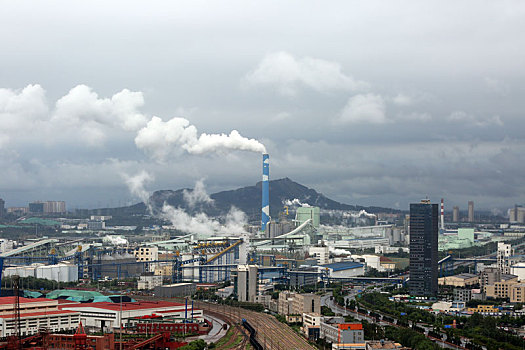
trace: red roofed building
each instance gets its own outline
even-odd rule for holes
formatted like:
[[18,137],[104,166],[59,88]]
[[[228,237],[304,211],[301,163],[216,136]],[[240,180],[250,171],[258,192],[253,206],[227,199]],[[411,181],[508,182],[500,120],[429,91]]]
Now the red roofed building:
[[83,324],[87,327],[110,331],[119,327],[121,318],[120,317],[122,309],[122,322],[125,326],[129,324],[133,325],[138,318],[155,314],[165,317],[180,319],[189,318],[187,319],[203,320],[203,312],[199,309],[193,309],[193,313],[190,301],[186,310],[185,304],[165,301],[138,301],[136,302],[131,302],[117,303],[102,302],[60,306],[63,310],[80,311],[80,317]]
[[[20,330],[22,336],[32,335],[38,333],[39,329],[45,328],[52,332],[62,331],[74,329],[78,326],[80,313],[75,311],[63,310],[59,309],[57,300],[45,299],[42,298],[32,299],[20,297]],[[0,337],[5,337],[13,334],[15,321],[14,316],[14,301],[15,297],[0,297]]]
[[328,342],[337,344],[342,343],[364,343],[364,333],[363,328],[361,323],[338,323],[341,321],[340,318],[326,318],[321,322],[320,331],[320,338],[324,338]]

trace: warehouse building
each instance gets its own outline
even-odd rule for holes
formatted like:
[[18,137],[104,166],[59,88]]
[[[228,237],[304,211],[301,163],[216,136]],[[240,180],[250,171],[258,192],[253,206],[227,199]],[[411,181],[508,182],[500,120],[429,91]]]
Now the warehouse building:
[[[77,328],[79,321],[79,312],[59,309],[57,300],[43,299],[32,299],[20,297],[20,331],[22,336],[26,336],[36,334],[41,329],[46,329],[53,332],[72,330]],[[0,297],[0,337],[5,337],[14,334],[15,316],[13,312],[14,296],[8,297]]]
[[184,304],[164,301],[138,301],[140,302],[114,303],[105,302],[71,305],[66,305],[62,309],[80,312],[80,318],[82,322],[86,327],[107,331],[113,331],[114,328],[118,328],[121,320],[124,326],[133,323],[138,317],[150,316],[154,314],[177,319],[194,318],[192,319],[202,320],[203,316],[202,310],[192,308],[190,303],[187,308]]

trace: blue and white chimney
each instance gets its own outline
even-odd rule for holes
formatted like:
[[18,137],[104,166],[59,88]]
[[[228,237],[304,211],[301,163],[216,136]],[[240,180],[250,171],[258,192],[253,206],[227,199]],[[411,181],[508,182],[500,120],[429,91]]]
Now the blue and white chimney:
[[267,225],[270,219],[269,204],[269,154],[263,154],[263,164],[262,187],[262,197],[261,220],[261,231],[265,231]]

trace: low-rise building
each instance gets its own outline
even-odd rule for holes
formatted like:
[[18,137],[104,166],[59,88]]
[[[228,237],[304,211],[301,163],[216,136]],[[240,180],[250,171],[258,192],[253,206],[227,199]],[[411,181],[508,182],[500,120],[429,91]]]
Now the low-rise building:
[[[485,296],[489,298],[509,298],[511,286],[518,283],[516,275],[514,278],[503,279],[502,275],[502,281],[489,285],[485,285]],[[512,276],[511,274],[506,276]]]
[[403,346],[399,343],[393,342],[395,341],[381,340],[374,340],[370,341],[366,341],[366,350],[381,350],[386,349],[393,350],[410,349]]
[[319,295],[313,294],[301,294],[284,291],[279,293],[278,306],[278,313],[282,315],[300,315],[301,318],[303,313],[320,313],[321,306],[320,304],[321,300]]
[[[22,336],[34,335],[44,328],[52,332],[66,331],[76,329],[80,320],[80,316],[79,312],[73,311],[68,311],[59,309],[59,303],[57,300],[45,299],[31,299],[20,297],[20,321],[19,328]],[[0,337],[5,337],[14,334],[15,317],[13,310],[14,297],[0,297]]]
[[108,302],[88,303],[72,305],[64,305],[61,309],[79,312],[82,323],[86,326],[104,331],[112,331],[122,323],[125,326],[134,322],[138,317],[150,316],[154,314],[176,319],[180,319],[191,318],[195,320],[202,320],[203,315],[202,310],[193,308],[189,302],[187,308],[185,304],[163,301],[140,301],[136,302],[112,303]]
[[321,272],[326,271],[332,279],[338,277],[342,278],[346,278],[360,276],[364,275],[364,264],[351,261],[341,262],[329,264],[322,265],[319,267]]
[[317,313],[304,313],[302,318],[303,324],[302,331],[305,336],[311,341],[315,341],[319,339],[320,333],[320,326],[322,318],[321,314]]
[[463,273],[458,275],[442,277],[438,279],[438,284],[441,285],[451,286],[464,288],[473,286],[479,284],[479,275],[467,273]]
[[361,323],[338,323],[332,324],[327,321],[322,320],[320,326],[320,337],[326,340],[327,342],[339,344],[340,343],[364,343],[364,333],[363,328]]
[[454,301],[462,301],[467,302],[471,300],[472,298],[472,293],[471,289],[469,289],[455,288],[453,292],[454,297]]
[[175,284],[155,286],[154,290],[156,297],[168,298],[179,297],[190,296],[196,293],[196,283],[176,283]]
[[516,283],[511,286],[509,298],[511,303],[524,303],[525,301],[525,283]]
[[467,311],[473,313],[492,314],[501,312],[499,311],[501,310],[497,307],[493,305],[478,305],[477,307],[473,308],[467,308]]
[[142,290],[149,290],[153,289],[158,286],[161,286],[163,282],[163,276],[149,274],[147,275],[143,275],[139,276],[139,280],[137,282],[137,289]]

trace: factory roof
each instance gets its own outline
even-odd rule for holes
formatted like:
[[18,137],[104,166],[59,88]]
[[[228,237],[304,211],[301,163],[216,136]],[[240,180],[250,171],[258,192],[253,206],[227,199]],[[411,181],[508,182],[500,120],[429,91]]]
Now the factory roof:
[[56,290],[49,292],[46,296],[46,298],[53,299],[68,299],[74,301],[84,302],[91,301],[95,299],[95,297],[99,297],[104,296],[100,293],[95,291],[73,290]]
[[475,274],[465,273],[461,273],[461,274],[450,276],[451,277],[457,278],[460,279],[469,279],[478,277],[479,276]]
[[[54,302],[53,300],[42,298],[35,298],[37,299],[32,298],[28,298],[20,297],[19,299],[19,303],[22,304],[34,302]],[[11,306],[14,302],[15,297],[13,296],[7,296],[5,297],[0,297],[0,305],[11,304]]]
[[[36,312],[26,313],[22,312],[20,315],[20,318],[24,318],[38,316],[43,316],[71,314],[78,314],[78,312],[76,311],[64,310],[52,310],[54,311],[50,311]],[[1,318],[7,319],[14,318],[14,314],[2,314],[4,315],[0,315],[0,319]]]
[[[133,310],[155,309],[168,307],[172,307],[177,308],[184,307],[184,304],[172,302],[162,301],[141,301],[137,302],[122,302],[122,310],[126,311]],[[68,308],[97,308],[115,311],[119,311],[121,308],[121,303],[101,302],[93,303],[68,306]],[[157,314],[160,311],[156,311]]]
[[363,328],[362,324],[360,323],[344,323],[338,325],[338,328],[342,330],[362,330]]
[[351,261],[347,262],[340,262],[329,264],[321,265],[321,267],[326,268],[332,269],[334,271],[338,271],[352,269],[361,267],[365,266],[363,264]]

